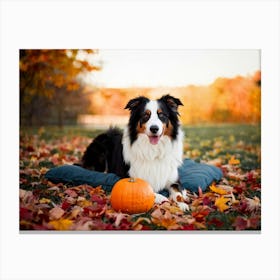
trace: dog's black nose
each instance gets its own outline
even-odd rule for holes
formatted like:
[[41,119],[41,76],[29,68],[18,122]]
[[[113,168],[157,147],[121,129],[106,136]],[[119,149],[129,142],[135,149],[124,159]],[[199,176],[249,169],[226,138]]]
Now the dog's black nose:
[[153,125],[150,127],[150,131],[154,134],[156,134],[158,132],[159,128],[157,125]]

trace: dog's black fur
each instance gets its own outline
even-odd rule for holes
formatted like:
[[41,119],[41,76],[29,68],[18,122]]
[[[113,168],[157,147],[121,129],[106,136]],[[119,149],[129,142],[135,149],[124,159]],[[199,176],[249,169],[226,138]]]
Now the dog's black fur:
[[123,157],[123,153],[121,141],[122,141],[122,131],[117,128],[110,128],[110,129],[96,137],[87,148],[83,156],[81,165],[85,168],[101,172],[114,173],[119,176],[123,178],[128,176],[129,166],[125,164]]

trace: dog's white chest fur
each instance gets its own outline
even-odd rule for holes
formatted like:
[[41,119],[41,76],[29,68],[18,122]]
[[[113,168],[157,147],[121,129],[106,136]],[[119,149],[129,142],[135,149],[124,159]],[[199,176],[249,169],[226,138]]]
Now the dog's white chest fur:
[[139,134],[137,140],[131,145],[127,126],[124,130],[122,143],[123,145],[123,155],[126,163],[130,164],[129,175],[132,177],[142,178],[150,183],[155,192],[157,192],[178,181],[178,167],[182,164],[183,150],[183,133],[180,128],[178,132],[177,139],[173,141],[167,136],[162,136],[157,145],[152,145],[149,140],[146,134]]

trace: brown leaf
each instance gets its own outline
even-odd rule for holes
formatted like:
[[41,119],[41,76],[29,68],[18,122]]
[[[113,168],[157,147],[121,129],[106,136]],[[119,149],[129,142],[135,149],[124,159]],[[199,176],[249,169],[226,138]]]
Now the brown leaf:
[[49,212],[49,216],[50,220],[57,220],[61,218],[65,212],[62,208],[58,207],[56,207],[52,208]]
[[170,230],[173,229],[177,229],[181,227],[181,225],[178,225],[175,217],[169,211],[158,208],[151,214],[151,218],[152,222],[159,226],[161,226],[165,228]]

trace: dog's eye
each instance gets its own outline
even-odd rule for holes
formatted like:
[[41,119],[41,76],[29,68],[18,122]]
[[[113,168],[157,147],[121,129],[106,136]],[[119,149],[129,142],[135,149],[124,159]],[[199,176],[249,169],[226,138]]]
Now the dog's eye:
[[165,121],[168,119],[167,115],[162,112],[159,112],[158,115],[159,119],[164,122]]
[[144,123],[148,121],[150,117],[150,114],[149,113],[145,113],[141,118],[141,122]]

